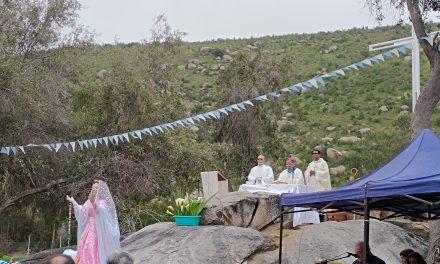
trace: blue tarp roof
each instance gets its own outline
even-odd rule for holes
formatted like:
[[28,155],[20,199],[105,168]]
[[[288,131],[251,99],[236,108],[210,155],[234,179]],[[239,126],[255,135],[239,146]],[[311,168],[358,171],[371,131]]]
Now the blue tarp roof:
[[[302,206],[320,208],[333,201],[332,208],[345,208],[360,209],[361,205],[355,208],[353,201],[363,201],[366,194],[369,198],[392,197],[398,197],[402,195],[423,195],[436,193],[440,194],[440,140],[439,136],[429,129],[425,129],[400,153],[393,159],[382,167],[363,177],[347,185],[328,191],[303,194],[282,194],[280,200],[280,205],[291,206]],[[396,205],[396,199],[391,203]]]

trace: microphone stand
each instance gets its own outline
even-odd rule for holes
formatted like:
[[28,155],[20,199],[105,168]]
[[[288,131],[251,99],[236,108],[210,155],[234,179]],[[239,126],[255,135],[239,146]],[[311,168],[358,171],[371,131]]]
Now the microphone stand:
[[348,255],[342,256],[338,255],[338,256],[328,259],[325,259],[320,262],[320,264],[327,264],[328,262],[342,259],[347,258],[351,256],[350,254],[346,253]]

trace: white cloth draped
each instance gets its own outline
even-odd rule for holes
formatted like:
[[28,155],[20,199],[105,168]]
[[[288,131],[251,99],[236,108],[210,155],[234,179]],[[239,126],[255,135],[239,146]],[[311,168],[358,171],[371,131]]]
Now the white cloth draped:
[[[310,162],[305,172],[306,185],[314,187],[316,191],[323,191],[330,190],[332,189],[330,175],[328,166],[326,162],[326,161],[321,158],[317,161],[313,160],[314,161]],[[311,170],[315,171],[315,175],[313,176],[309,175]]]
[[[309,193],[315,191],[314,187],[297,184],[274,184],[265,186],[261,185],[255,185],[243,184],[239,186],[239,191],[247,191],[252,193],[259,192],[268,192],[277,194],[288,193]],[[289,217],[293,217],[292,221],[294,227],[303,224],[307,223],[316,224],[320,223],[319,216],[318,212],[314,211],[307,211],[303,212],[300,212],[288,215]],[[294,210],[297,211],[303,210],[307,210],[307,208],[294,207]]]
[[248,180],[255,183],[257,177],[261,177],[262,181],[262,184],[271,184],[274,180],[273,171],[271,167],[267,165],[263,164],[262,165],[258,165],[252,168],[250,173],[248,177]]
[[[106,183],[102,181],[99,181],[99,187],[95,198],[97,203],[94,214],[94,218],[98,240],[100,264],[106,264],[107,259],[110,254],[120,249],[120,234],[116,211],[115,205],[112,198]],[[89,221],[88,210],[89,207],[93,206],[89,199],[82,205],[78,205],[74,206],[75,217],[78,223],[77,237],[78,243]]]

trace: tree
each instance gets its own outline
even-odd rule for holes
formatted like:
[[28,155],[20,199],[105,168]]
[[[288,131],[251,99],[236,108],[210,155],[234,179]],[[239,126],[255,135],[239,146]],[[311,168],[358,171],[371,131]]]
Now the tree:
[[[218,142],[226,143],[227,148],[224,153],[220,153],[221,159],[229,176],[237,176],[244,178],[252,165],[256,163],[256,158],[261,152],[267,156],[270,160],[276,160],[279,154],[284,152],[283,147],[276,136],[275,112],[280,110],[280,105],[271,105],[272,109],[266,105],[256,105],[256,106],[246,110],[221,119],[216,125],[214,138]],[[279,89],[285,80],[282,79],[281,68],[273,59],[266,55],[260,53],[256,55],[250,55],[240,54],[219,77],[218,81],[220,94],[219,97],[224,99],[220,104],[224,106],[234,103],[250,99],[273,91]]]
[[[77,13],[80,8],[78,0],[58,0],[50,1],[28,0],[0,0],[0,142],[4,145],[26,144],[32,142],[49,142],[64,136],[70,130],[68,110],[69,90],[71,83],[76,79],[76,61],[74,53],[65,53],[72,47],[79,47],[89,42],[89,35],[76,24]],[[78,167],[77,158],[67,162],[65,155],[51,156],[44,150],[17,156],[0,156],[0,215],[7,213],[10,219],[27,218],[39,209],[40,217],[58,215],[50,208],[58,208],[61,199],[50,200],[52,207],[44,206],[49,203],[48,194],[53,195],[59,187],[70,185],[81,172],[73,173],[70,168]],[[11,221],[2,216],[1,222]],[[19,237],[22,232],[16,232],[16,238],[23,239]],[[35,210],[25,210],[34,206]]]
[[[369,0],[367,2],[379,21],[383,19],[385,10],[384,6],[388,3],[401,11],[407,10],[416,35],[419,40],[420,45],[430,64],[430,71],[429,78],[417,101],[411,122],[412,135],[413,139],[423,129],[429,127],[430,120],[434,109],[440,100],[440,52],[439,47],[440,43],[438,33],[435,36],[432,44],[427,40],[423,38],[427,36],[427,25],[426,16],[427,12],[431,11],[440,12],[440,0],[391,0],[387,1],[375,0]],[[434,256],[436,251],[440,248],[440,220],[430,222],[430,247],[428,257],[429,262],[440,261],[440,253]]]

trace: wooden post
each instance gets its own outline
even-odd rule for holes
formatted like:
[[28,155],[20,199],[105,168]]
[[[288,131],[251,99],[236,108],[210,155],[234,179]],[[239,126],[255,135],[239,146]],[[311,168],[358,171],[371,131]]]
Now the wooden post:
[[27,255],[31,254],[30,253],[30,249],[31,235],[29,235],[28,242]]
[[51,243],[51,249],[55,248],[54,247],[55,239],[55,220],[53,226],[53,231]]

